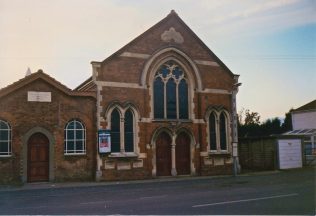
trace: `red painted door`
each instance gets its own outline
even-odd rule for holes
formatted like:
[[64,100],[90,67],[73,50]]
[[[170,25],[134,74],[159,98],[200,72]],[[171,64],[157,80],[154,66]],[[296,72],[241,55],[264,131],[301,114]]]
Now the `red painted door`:
[[35,133],[29,138],[28,143],[28,173],[27,171],[28,177],[28,182],[44,181],[48,181],[49,179],[49,143],[48,139],[44,134],[40,133]]
[[157,172],[157,176],[170,176],[171,174],[171,139],[169,135],[165,132],[162,132],[158,137],[156,141],[156,162]]
[[186,175],[190,174],[190,138],[184,131],[177,136],[176,143],[176,165],[177,175]]

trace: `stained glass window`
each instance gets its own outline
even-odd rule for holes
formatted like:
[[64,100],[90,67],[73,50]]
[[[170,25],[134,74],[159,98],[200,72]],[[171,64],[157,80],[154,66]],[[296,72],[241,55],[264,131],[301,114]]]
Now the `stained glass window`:
[[179,84],[179,118],[182,119],[188,119],[188,86],[186,82],[186,80],[182,79]]
[[154,108],[155,106],[154,113],[154,118],[159,119],[163,119],[164,117],[164,84],[161,78],[159,77],[157,77],[154,83]]
[[189,112],[188,108],[189,104],[188,95],[188,86],[185,74],[181,68],[173,61],[169,61],[161,65],[161,66],[156,73],[153,85],[154,97],[154,119],[189,119]]

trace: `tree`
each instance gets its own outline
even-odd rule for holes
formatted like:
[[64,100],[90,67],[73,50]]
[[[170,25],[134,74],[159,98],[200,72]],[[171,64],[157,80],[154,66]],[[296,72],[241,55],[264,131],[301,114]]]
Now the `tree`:
[[266,120],[265,122],[260,125],[262,132],[261,132],[263,136],[267,136],[275,134],[279,134],[282,133],[281,121],[280,119],[276,117],[276,118]]
[[240,137],[255,136],[259,136],[260,134],[260,115],[256,112],[252,112],[248,109],[244,109],[244,108],[239,112],[238,121],[238,132]]
[[291,112],[295,109],[291,108],[285,115],[285,117],[284,121],[282,125],[282,132],[285,132],[293,130],[292,123],[292,117]]
[[290,113],[286,113],[286,119],[282,126],[281,122],[282,121],[278,118],[267,119],[265,122],[261,123],[260,120],[260,116],[258,112],[253,112],[248,109],[246,109],[242,108],[238,116],[238,129],[239,137],[244,137],[265,136],[269,136],[275,134],[279,134],[283,133],[285,129],[284,128],[288,127],[288,122],[292,123],[291,122],[290,117]]
[[258,112],[251,112],[249,111],[251,110],[247,109],[246,108],[245,113],[244,125],[259,125],[260,123],[260,114],[259,116]]

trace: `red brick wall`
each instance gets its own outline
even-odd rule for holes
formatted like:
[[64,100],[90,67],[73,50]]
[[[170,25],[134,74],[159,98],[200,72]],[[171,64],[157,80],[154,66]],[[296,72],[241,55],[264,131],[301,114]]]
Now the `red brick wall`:
[[[183,53],[190,58],[191,62],[195,60],[201,60],[211,62],[217,62],[218,66],[196,64],[201,79],[202,89],[217,89],[231,91],[234,83],[233,74],[225,68],[209,50],[177,17],[173,15],[153,27],[130,43],[108,59],[101,63],[101,68],[98,70],[97,81],[101,81],[127,83],[135,84],[140,86],[143,71],[145,66],[151,57],[161,50],[167,48],[175,48]],[[149,73],[157,62],[168,57],[172,57],[178,60],[187,68],[186,72],[192,74],[194,86],[190,86],[195,90],[192,96],[189,100],[194,102],[194,107],[193,112],[195,117],[191,122],[181,123],[181,127],[186,127],[192,134],[196,143],[194,158],[194,165],[197,175],[211,175],[231,173],[231,158],[230,154],[226,154],[201,156],[199,152],[206,152],[208,143],[207,138],[207,126],[205,121],[207,109],[211,106],[220,107],[231,113],[231,94],[226,94],[210,93],[197,91],[198,76],[190,62],[182,55],[173,51],[168,51],[159,56],[149,65],[145,88],[135,88],[103,86],[100,92],[102,99],[100,105],[103,109],[100,117],[105,117],[107,108],[114,100],[122,104],[130,102],[138,108],[140,118],[150,118],[151,107],[150,102],[152,100],[150,90],[153,82],[149,78]],[[152,178],[151,174],[153,167],[152,161],[154,156],[152,148],[147,146],[152,142],[154,133],[158,128],[171,126],[168,122],[140,122],[138,132],[140,153],[145,153],[146,157],[143,161],[143,167],[141,168],[126,170],[117,170],[117,164],[122,160],[127,160],[132,165],[134,159],[119,158],[113,159],[106,156],[102,156],[102,164],[108,161],[113,164],[113,168],[107,169],[102,165],[102,180],[129,179]],[[184,42],[180,44],[173,41],[167,43],[161,40],[161,34],[170,29],[172,27],[183,36]],[[147,59],[131,57],[124,57],[119,55],[126,52],[151,55]],[[195,119],[201,123],[192,123]],[[107,125],[103,122],[102,127]]]
[[[24,161],[23,162],[22,149],[23,143],[22,138],[28,131],[35,127],[40,127],[49,131],[55,139],[54,153],[54,172],[56,181],[71,180],[92,180],[95,172],[96,135],[95,122],[95,99],[91,97],[70,96],[52,86],[52,85],[40,79],[37,79],[31,83],[1,98],[0,99],[0,118],[6,121],[11,125],[12,131],[12,157],[8,158],[0,158],[0,181],[4,182],[9,179],[17,181],[21,180]],[[64,156],[64,128],[68,121],[73,119],[80,119],[86,128],[86,155],[78,156]],[[27,102],[27,91],[34,91],[51,92],[52,96],[52,102]]]

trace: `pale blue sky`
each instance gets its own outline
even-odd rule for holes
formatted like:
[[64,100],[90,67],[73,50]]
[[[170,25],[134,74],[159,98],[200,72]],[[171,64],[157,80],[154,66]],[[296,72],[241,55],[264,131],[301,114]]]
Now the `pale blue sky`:
[[74,88],[90,76],[92,72],[90,62],[103,60],[162,19],[172,10],[173,8],[184,21],[205,43],[235,74],[240,74],[241,87],[237,98],[238,109],[244,108],[259,112],[263,119],[275,117],[282,117],[292,107],[296,108],[316,99],[316,1],[312,0],[274,0],[270,1],[258,0],[163,0],[159,1],[137,0],[67,0],[46,1],[40,0],[0,0],[0,89],[23,77],[28,67],[34,72],[40,68],[50,75],[69,87]]

